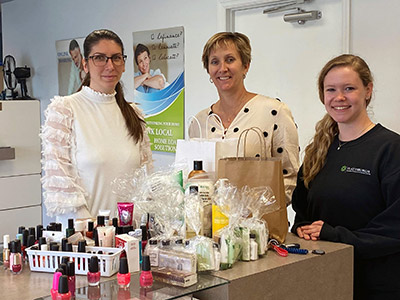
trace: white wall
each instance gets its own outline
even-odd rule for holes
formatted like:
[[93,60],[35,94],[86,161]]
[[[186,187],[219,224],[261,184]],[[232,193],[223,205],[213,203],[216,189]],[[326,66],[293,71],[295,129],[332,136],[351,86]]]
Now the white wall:
[[400,133],[400,124],[399,120],[400,106],[400,94],[398,90],[400,75],[400,20],[398,17],[400,13],[400,1],[396,0],[353,0],[351,7],[351,38],[350,49],[352,53],[360,55],[367,61],[374,76],[374,93],[370,107],[370,113],[374,122],[379,122],[386,127]]
[[[128,0],[115,0],[111,1],[101,0],[71,0],[67,1],[55,0],[12,0],[14,1],[2,4],[4,55],[10,54],[15,57],[18,66],[29,65],[32,70],[32,78],[28,80],[28,90],[30,95],[41,100],[42,113],[47,106],[51,98],[58,93],[57,62],[55,41],[77,37],[84,37],[94,29],[107,28],[116,32],[123,40],[128,58],[125,72],[122,78],[125,86],[126,98],[131,101],[133,97],[133,63],[132,32],[146,30],[179,26],[184,26],[185,34],[185,111],[186,117],[195,114],[200,110],[206,107],[216,99],[216,90],[210,83],[201,62],[202,48],[210,36],[217,31],[217,0],[154,0],[150,1]],[[157,167],[166,166],[173,162],[174,155],[154,152],[155,163]],[[44,213],[44,224],[49,223]]]
[[[185,48],[186,116],[192,115],[204,108],[216,98],[215,88],[209,83],[207,73],[202,69],[201,59],[202,47],[210,36],[217,30],[217,0],[204,0],[200,1],[192,0],[155,0],[149,1],[127,0],[87,0],[83,1],[77,0],[62,1],[58,0],[15,0],[2,4],[4,55],[10,54],[15,57],[18,66],[27,65],[32,68],[32,76],[28,87],[30,95],[41,100],[42,110],[49,104],[49,99],[58,93],[57,64],[55,41],[77,37],[84,37],[94,29],[107,28],[116,32],[123,40],[128,58],[126,71],[122,78],[126,89],[127,100],[133,100],[133,65],[132,32],[178,26],[185,26]],[[173,155],[168,154],[155,153],[156,166],[167,164],[173,160]]]

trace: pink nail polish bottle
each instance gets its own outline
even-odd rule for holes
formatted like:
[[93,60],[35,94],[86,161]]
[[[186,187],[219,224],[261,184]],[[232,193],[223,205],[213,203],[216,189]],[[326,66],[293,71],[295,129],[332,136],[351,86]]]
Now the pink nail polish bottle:
[[67,267],[66,274],[68,278],[68,287],[72,297],[76,296],[75,295],[76,283],[75,269],[75,265],[73,261],[68,261],[67,263]]
[[20,274],[22,270],[22,262],[23,262],[21,254],[21,245],[20,240],[15,240],[10,243],[10,271],[14,274]]
[[52,300],[56,300],[57,295],[58,291],[59,278],[62,276],[62,273],[58,271],[56,271],[53,276],[53,286],[52,284],[51,294]]
[[119,272],[117,275],[117,279],[119,287],[124,288],[125,288],[129,287],[131,278],[131,274],[129,272],[128,264],[127,259],[126,257],[122,257],[121,259],[120,257],[120,265]]
[[152,287],[153,283],[153,278],[150,265],[150,260],[148,255],[143,255],[142,260],[142,270],[140,276],[140,286],[143,288],[148,288]]
[[95,286],[99,285],[100,277],[99,265],[98,258],[97,256],[93,256],[90,258],[89,267],[89,272],[87,273],[87,277],[89,286]]
[[58,291],[56,295],[56,300],[70,300],[71,298],[71,294],[68,287],[68,278],[66,275],[62,275],[59,279]]

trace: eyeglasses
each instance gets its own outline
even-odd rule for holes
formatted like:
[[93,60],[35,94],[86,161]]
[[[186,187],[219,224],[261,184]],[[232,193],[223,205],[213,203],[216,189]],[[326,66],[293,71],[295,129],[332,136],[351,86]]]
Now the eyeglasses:
[[120,66],[124,64],[127,57],[126,55],[118,54],[116,54],[110,57],[107,56],[102,54],[98,54],[96,55],[90,56],[87,58],[92,59],[92,60],[95,66],[101,67],[106,65],[107,64],[109,59],[111,59],[112,63],[116,66]]

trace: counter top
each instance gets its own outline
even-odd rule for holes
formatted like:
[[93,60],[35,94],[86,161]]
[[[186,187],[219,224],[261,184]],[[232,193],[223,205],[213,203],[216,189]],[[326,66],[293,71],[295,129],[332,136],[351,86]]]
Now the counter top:
[[[269,250],[266,255],[256,261],[235,263],[231,269],[211,273],[212,275],[231,282],[217,293],[211,289],[202,294],[195,296],[200,299],[328,299],[352,299],[353,285],[353,247],[344,244],[321,241],[307,241],[289,233],[285,243],[300,243],[301,247],[309,250],[308,255],[289,254],[287,258],[279,256],[276,252]],[[33,299],[49,295],[53,276],[51,273],[30,272],[29,265],[25,264],[22,273],[14,276],[9,270],[0,270],[0,289],[2,293],[0,299]],[[76,288],[88,286],[86,276],[77,275]],[[327,254],[321,255],[310,254],[313,249],[322,249]],[[107,278],[101,276],[101,282],[115,279],[117,275]]]

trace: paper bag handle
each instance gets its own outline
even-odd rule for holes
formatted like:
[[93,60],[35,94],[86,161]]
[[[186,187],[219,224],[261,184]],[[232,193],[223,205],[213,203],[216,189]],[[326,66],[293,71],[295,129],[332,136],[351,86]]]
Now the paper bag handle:
[[237,145],[236,159],[238,159],[239,152],[239,148],[240,144],[243,134],[244,134],[243,147],[243,153],[245,158],[246,156],[246,151],[247,137],[249,132],[252,131],[253,131],[258,135],[260,143],[261,148],[261,152],[260,159],[262,158],[266,158],[267,157],[266,150],[266,143],[264,139],[262,137],[262,131],[260,128],[256,127],[252,127],[242,131],[239,137]]
[[[190,116],[188,119],[188,132],[189,130],[190,125],[189,124],[193,123],[193,120],[196,121],[196,122],[198,126],[199,130],[200,140],[202,137],[202,131],[200,123],[196,116]],[[186,136],[185,140],[188,140],[189,136],[189,131]]]
[[205,129],[206,131],[206,139],[208,139],[208,132],[209,134],[208,128],[208,124],[211,116],[215,116],[218,120],[219,121],[223,132],[224,132],[224,128],[223,125],[222,120],[219,115],[215,114],[216,113],[212,113],[208,115],[206,119]]

